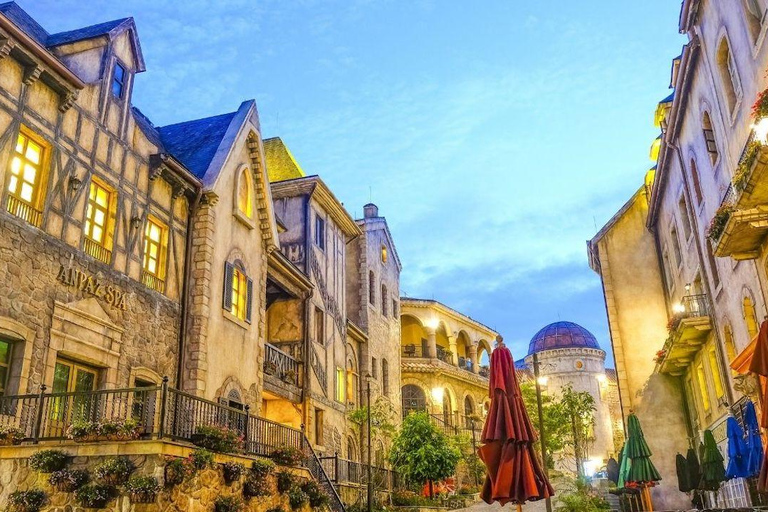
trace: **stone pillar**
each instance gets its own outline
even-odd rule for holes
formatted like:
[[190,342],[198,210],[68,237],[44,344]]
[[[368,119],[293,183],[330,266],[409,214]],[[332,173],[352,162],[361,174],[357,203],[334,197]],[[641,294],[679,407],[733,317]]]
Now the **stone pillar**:
[[449,345],[449,349],[452,353],[451,358],[453,365],[458,366],[458,354],[456,336],[454,335],[449,335],[448,337]]
[[436,333],[436,330],[432,328],[426,328],[427,332],[428,339],[427,350],[427,357],[432,358],[436,358],[437,356]]
[[472,368],[472,372],[476,374],[479,372],[479,363],[477,355],[478,344],[476,343],[471,343],[468,347],[468,356],[471,362]]

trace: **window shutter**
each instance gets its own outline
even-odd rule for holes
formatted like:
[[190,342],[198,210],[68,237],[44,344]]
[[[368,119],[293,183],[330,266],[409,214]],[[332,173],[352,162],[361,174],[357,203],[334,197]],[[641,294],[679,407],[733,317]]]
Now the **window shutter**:
[[246,305],[246,316],[245,318],[246,322],[251,323],[252,315],[252,311],[253,305],[252,300],[253,282],[251,278],[247,278],[247,282]]
[[232,291],[234,266],[230,263],[226,261],[225,266],[224,280],[223,293],[223,309],[231,312],[232,306]]

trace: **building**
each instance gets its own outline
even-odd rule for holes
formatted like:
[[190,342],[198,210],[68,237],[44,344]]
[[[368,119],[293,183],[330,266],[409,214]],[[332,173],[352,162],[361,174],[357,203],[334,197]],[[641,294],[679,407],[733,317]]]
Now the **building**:
[[[534,335],[529,344],[528,352],[524,359],[515,363],[517,367],[526,371],[529,376],[535,368],[534,354],[539,367],[539,383],[545,393],[557,396],[567,385],[577,392],[587,392],[594,398],[595,408],[592,441],[584,448],[585,459],[582,470],[584,474],[591,475],[603,467],[611,456],[616,458],[623,442],[623,422],[620,409],[617,384],[614,370],[605,368],[606,353],[600,346],[594,335],[581,326],[572,322],[558,321],[544,327]],[[560,460],[558,464],[560,469],[575,473],[572,461]]]
[[[671,86],[674,92],[659,103],[654,120],[662,133],[650,148],[654,166],[647,174],[640,189],[588,244],[591,266],[602,279],[624,415],[633,410],[638,414],[661,474],[674,475],[674,455],[698,444],[704,430],[711,430],[725,456],[725,420],[730,414],[740,418],[741,406],[755,388],[748,377],[738,375],[731,368],[746,369],[760,319],[766,316],[766,254],[764,250],[763,201],[764,135],[760,121],[752,116],[751,107],[766,86],[765,4],[749,0],[732,3],[686,0],[682,3],[679,28],[689,38],[681,55],[672,61]],[[717,497],[718,505],[741,506],[756,504],[748,482],[739,479],[726,483]],[[658,506],[671,508],[688,504],[687,498],[676,490],[671,477],[652,491]]]

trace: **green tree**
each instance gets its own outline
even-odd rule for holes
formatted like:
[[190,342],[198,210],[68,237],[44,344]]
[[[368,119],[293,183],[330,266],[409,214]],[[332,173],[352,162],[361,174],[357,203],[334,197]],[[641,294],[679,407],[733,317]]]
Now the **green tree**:
[[569,447],[573,454],[575,461],[577,475],[583,478],[583,462],[588,458],[590,445],[594,438],[594,416],[596,408],[594,397],[587,392],[578,392],[573,390],[570,384],[562,388],[559,404],[563,418],[570,427]]
[[461,457],[461,453],[454,441],[444,434],[441,429],[432,424],[427,412],[410,413],[404,420],[400,429],[394,438],[392,449],[389,456],[390,464],[410,483],[420,484],[429,483],[430,497],[434,497],[433,482],[447,478],[453,474]]
[[[542,409],[546,438],[547,468],[554,469],[554,454],[561,454],[568,444],[571,438],[570,423],[565,421],[564,414],[558,397],[542,393]],[[540,428],[535,385],[533,381],[522,382],[520,387],[525,406],[534,428],[538,431]],[[537,453],[540,453],[540,438],[535,444]]]

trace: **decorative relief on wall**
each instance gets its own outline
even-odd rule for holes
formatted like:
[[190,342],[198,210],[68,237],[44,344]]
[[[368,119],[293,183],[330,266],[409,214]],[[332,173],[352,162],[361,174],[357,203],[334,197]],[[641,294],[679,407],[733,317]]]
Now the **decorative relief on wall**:
[[303,264],[305,260],[305,256],[304,245],[300,243],[296,243],[294,244],[288,244],[281,247],[281,250],[286,257],[294,264]]
[[[317,282],[320,294],[326,309],[326,312],[334,318],[334,323],[338,331],[341,335],[341,339],[345,339],[344,321],[337,303],[334,297],[328,292],[319,263],[313,253],[310,253],[310,259],[311,269]],[[333,337],[328,337],[325,343],[326,347],[332,341]]]

